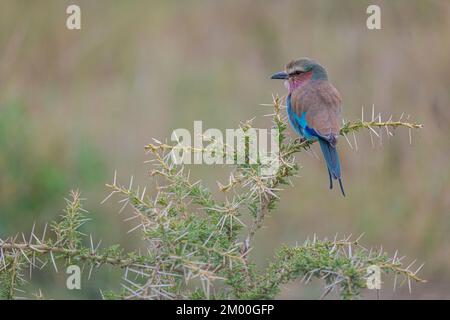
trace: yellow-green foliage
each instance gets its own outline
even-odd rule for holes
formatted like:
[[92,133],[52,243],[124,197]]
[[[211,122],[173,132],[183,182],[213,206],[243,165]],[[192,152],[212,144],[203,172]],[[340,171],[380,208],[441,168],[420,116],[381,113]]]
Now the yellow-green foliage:
[[[280,134],[279,168],[270,176],[261,176],[261,163],[236,165],[230,176],[228,185],[219,184],[219,189],[227,196],[225,201],[215,199],[211,191],[200,182],[193,179],[186,168],[173,162],[169,152],[179,147],[160,143],[149,144],[146,148],[153,164],[152,177],[159,180],[153,196],[144,188],[133,186],[133,178],[127,187],[119,183],[116,174],[112,183],[107,185],[111,193],[104,201],[117,197],[123,208],[131,206],[133,215],[126,220],[136,221],[135,231],[140,232],[147,249],[127,253],[118,245],[100,248],[92,243],[92,238],[82,234],[82,226],[87,220],[79,193],[73,191],[61,220],[51,225],[52,234],[38,236],[34,230],[28,238],[13,237],[0,240],[0,277],[1,293],[4,298],[14,298],[25,279],[23,268],[39,268],[52,265],[57,270],[57,262],[81,264],[91,269],[104,265],[125,269],[122,292],[103,292],[103,298],[144,299],[271,299],[276,297],[282,285],[300,278],[306,284],[313,277],[324,281],[324,296],[334,290],[346,299],[360,297],[361,289],[366,288],[367,268],[375,264],[384,272],[404,277],[410,285],[411,280],[422,281],[410,267],[403,267],[399,256],[390,257],[382,250],[369,250],[360,245],[360,239],[347,238],[330,240],[320,240],[315,237],[300,246],[281,246],[266,270],[258,270],[249,255],[251,249],[259,244],[253,240],[268,214],[274,214],[278,203],[282,200],[282,188],[289,186],[290,179],[300,170],[294,159],[295,154],[310,146],[310,142],[300,142],[287,138],[285,134],[287,126],[281,114],[281,99],[274,98],[273,126]],[[372,122],[358,121],[345,124],[341,134],[375,126]],[[392,123],[380,121],[376,125],[386,128],[394,126],[417,128],[421,126],[405,122]],[[243,125],[244,131],[251,127],[251,121]],[[251,224],[244,224],[243,219],[250,219]]]

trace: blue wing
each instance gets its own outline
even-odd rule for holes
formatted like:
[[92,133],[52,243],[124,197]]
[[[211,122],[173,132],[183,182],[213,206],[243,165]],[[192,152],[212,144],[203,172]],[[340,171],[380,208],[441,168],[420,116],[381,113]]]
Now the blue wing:
[[309,127],[306,118],[306,112],[303,112],[301,116],[300,116],[292,110],[291,103],[291,97],[292,96],[288,95],[287,100],[287,112],[290,124],[297,133],[301,136],[309,140],[316,140],[322,137],[321,135],[317,133],[314,129]]
[[317,131],[309,127],[306,118],[306,112],[303,112],[300,116],[291,109],[291,98],[290,94],[287,98],[287,111],[290,124],[299,135],[309,140],[318,140],[327,165],[330,181],[330,188],[333,187],[332,179],[338,179],[342,194],[345,195],[341,179],[341,174],[340,163],[336,147],[336,140],[334,136],[327,137],[319,134]]

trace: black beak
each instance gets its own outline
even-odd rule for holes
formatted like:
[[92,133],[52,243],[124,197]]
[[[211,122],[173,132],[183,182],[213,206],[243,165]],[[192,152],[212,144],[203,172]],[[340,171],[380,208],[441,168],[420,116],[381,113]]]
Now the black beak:
[[271,78],[272,79],[280,79],[284,80],[288,79],[288,75],[287,73],[282,71],[283,72],[278,72],[272,75]]

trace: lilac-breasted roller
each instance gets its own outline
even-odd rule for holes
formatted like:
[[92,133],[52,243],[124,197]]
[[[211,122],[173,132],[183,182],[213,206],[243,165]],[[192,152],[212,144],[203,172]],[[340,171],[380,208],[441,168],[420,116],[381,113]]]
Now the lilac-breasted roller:
[[345,196],[341,178],[341,171],[339,158],[336,147],[340,129],[341,98],[339,93],[335,87],[329,82],[327,73],[324,67],[314,60],[307,58],[302,58],[289,62],[285,67],[285,71],[279,72],[272,75],[271,79],[283,79],[288,90],[288,94],[286,101],[288,118],[291,125],[296,132],[305,139],[318,141],[320,145],[328,170],[331,190],[333,187],[333,179],[338,179],[342,193]]

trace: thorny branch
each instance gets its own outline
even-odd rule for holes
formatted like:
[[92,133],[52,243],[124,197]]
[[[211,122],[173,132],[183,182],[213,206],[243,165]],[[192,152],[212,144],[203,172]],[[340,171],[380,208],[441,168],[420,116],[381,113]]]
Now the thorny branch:
[[[368,250],[359,244],[360,239],[352,240],[348,237],[338,240],[319,240],[315,237],[301,246],[281,248],[265,272],[257,271],[249,256],[254,236],[264,223],[265,217],[275,209],[283,187],[289,185],[298,172],[295,154],[310,147],[313,142],[290,139],[286,136],[287,122],[282,113],[282,99],[274,97],[271,107],[275,110],[271,115],[274,129],[278,131],[279,151],[275,158],[280,164],[272,175],[263,175],[261,162],[237,164],[230,174],[227,184],[218,183],[219,188],[226,196],[225,201],[220,201],[199,181],[192,182],[189,170],[184,166],[174,162],[173,152],[207,152],[207,150],[156,141],[146,146],[146,150],[151,156],[152,169],[150,173],[155,182],[154,192],[147,192],[147,187],[134,186],[132,177],[128,186],[120,185],[115,172],[113,182],[106,185],[111,191],[104,201],[119,196],[120,213],[131,207],[131,213],[124,219],[128,223],[136,223],[129,232],[140,231],[148,250],[124,253],[120,246],[100,247],[100,243],[94,245],[92,236],[87,237],[81,230],[87,220],[79,193],[73,191],[61,220],[51,225],[52,235],[47,235],[46,230],[38,237],[33,226],[31,235],[0,240],[0,296],[10,299],[15,298],[25,282],[25,269],[43,268],[50,263],[57,272],[58,262],[79,263],[90,267],[89,277],[93,269],[105,264],[125,269],[121,292],[102,292],[102,298],[145,299],[178,299],[182,298],[201,299],[221,298],[266,299],[275,297],[283,283],[302,278],[305,284],[314,276],[325,282],[324,296],[334,290],[344,298],[357,298],[365,285],[367,266],[376,265],[384,272],[404,277],[410,289],[412,281],[423,282],[417,275],[423,265],[413,272],[411,264],[405,268],[402,264],[403,257],[390,257],[382,250]],[[363,112],[359,121],[342,123],[341,133],[352,149],[357,150],[356,131],[367,128],[373,144],[373,134],[381,140],[384,130],[389,138],[394,128],[404,127],[409,130],[411,142],[411,130],[422,128],[422,125],[403,121],[403,115],[397,120],[382,121],[381,114],[376,115],[373,107],[371,119],[365,121]],[[203,137],[204,141],[215,142],[215,151],[226,157],[236,158],[236,150],[209,137]],[[252,128],[252,121],[247,121],[240,126],[245,133]],[[248,227],[243,221],[246,214],[253,219]],[[43,297],[40,291],[35,297]],[[245,139],[245,149],[249,145]]]

